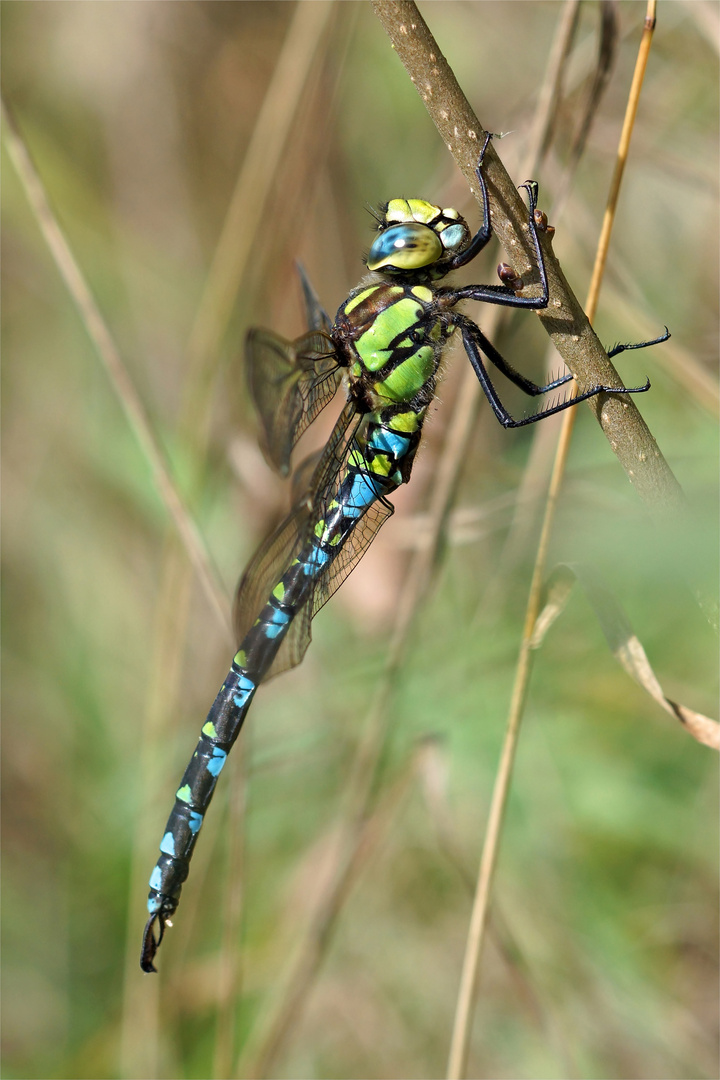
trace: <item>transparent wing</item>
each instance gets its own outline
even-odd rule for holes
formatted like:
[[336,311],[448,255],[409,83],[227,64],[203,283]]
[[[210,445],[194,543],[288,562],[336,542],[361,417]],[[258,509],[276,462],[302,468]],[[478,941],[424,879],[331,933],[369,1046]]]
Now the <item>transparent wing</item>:
[[[362,418],[352,403],[348,403],[341,414],[308,483],[301,492],[290,514],[259,548],[241,578],[236,591],[233,617],[236,640],[239,644],[254,623],[279,579],[305,545],[324,502],[322,488],[334,488],[334,476],[346,457],[348,447]],[[301,649],[298,644],[303,620],[300,612],[290,628],[270,671],[270,676],[297,665],[305,653],[307,641]],[[300,467],[305,472],[307,462]]]
[[350,535],[333,561],[319,578],[311,598],[312,603],[309,617],[312,619],[346,579],[366,552],[381,527],[394,512],[394,506],[380,496],[365,512],[358,521]]
[[[381,498],[379,490],[377,499],[356,522],[335,557],[316,578],[313,589],[303,607],[296,615],[270,672],[271,676],[301,663],[311,639],[311,622],[314,617],[350,574],[367,550],[382,525],[394,512],[393,505]],[[342,501],[342,486],[350,453],[358,447],[356,436],[363,419],[355,413],[353,405],[348,403],[329,441],[313,476],[308,495],[311,507],[302,543],[306,542],[316,523],[327,518],[331,504],[338,498]]]
[[[308,541],[317,522],[326,518],[331,503],[340,495],[349,453],[357,447],[356,435],[363,419],[352,403],[347,403],[316,467],[306,493],[290,515],[261,547],[244,574],[238,587],[235,606],[235,627],[238,642],[251,627],[278,580]],[[318,576],[303,608],[296,614],[268,675],[271,677],[300,663],[311,640],[310,624],[313,618],[355,567],[383,524],[393,513],[393,506],[379,497],[356,523],[335,557]]]
[[313,453],[306,458],[294,469],[291,479],[291,505],[296,506],[308,499],[308,494],[313,488],[313,480],[318,466],[324,454],[324,448]]
[[288,475],[291,452],[299,438],[320,412],[333,398],[342,376],[332,339],[323,330],[313,330],[292,342],[288,341],[269,331],[256,328],[249,331],[246,344],[246,369],[250,392],[259,414],[262,429],[261,446],[268,463],[283,475]]
[[386,501],[378,501],[371,506],[357,523],[334,560],[317,579],[313,590],[306,603],[296,616],[269,673],[269,678],[301,663],[311,640],[311,624],[314,617],[350,574],[367,550],[382,525],[394,512],[394,507]]
[[233,614],[233,622],[236,640],[239,645],[258,617],[271,592],[290,563],[302,546],[302,539],[305,535],[309,511],[308,506],[298,506],[260,546],[243,573],[236,590]]
[[312,331],[323,330],[329,332],[331,327],[331,322],[328,315],[322,307],[318,297],[302,265],[298,260],[296,267],[301,283],[306,314],[308,329]]

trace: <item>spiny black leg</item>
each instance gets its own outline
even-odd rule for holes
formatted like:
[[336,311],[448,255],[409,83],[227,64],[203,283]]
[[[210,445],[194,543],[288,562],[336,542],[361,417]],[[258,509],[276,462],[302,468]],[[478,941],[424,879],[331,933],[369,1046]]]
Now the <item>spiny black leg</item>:
[[598,385],[583,393],[577,395],[544,409],[533,415],[516,421],[502,404],[483,363],[481,352],[483,336],[477,327],[468,319],[458,315],[455,323],[460,326],[466,352],[486,396],[499,422],[506,428],[515,428],[525,426],[562,411],[603,392],[621,394],[646,392],[650,387],[649,379],[643,387],[629,388],[621,388]]
[[479,184],[483,207],[483,224],[464,250],[455,257],[449,265],[448,272],[465,265],[477,256],[488,243],[492,235],[492,229],[488,194],[486,182],[482,170],[484,156],[493,134],[487,131],[476,169],[476,174]]
[[[489,360],[513,383],[530,396],[537,396],[547,393],[572,380],[573,376],[569,372],[542,386],[534,383],[517,371],[506,361],[480,329],[471,320],[467,320],[473,328],[473,334],[478,346]],[[459,316],[458,325],[463,325],[464,316]]]
[[612,349],[607,352],[608,357],[611,358],[625,351],[649,347],[667,341],[671,336],[668,328],[666,325],[664,334],[652,340],[636,343],[616,344]]
[[[507,285],[468,285],[455,290],[442,290],[445,295],[452,304],[467,299],[513,307],[539,309],[547,307],[549,296],[548,284],[544,259],[538,236],[538,224],[535,216],[538,186],[535,181],[527,181],[520,186],[528,191],[529,215],[528,222],[533,241],[540,279],[543,291],[541,295],[536,297],[525,297],[517,296],[513,288]],[[500,279],[520,281],[508,275]]]

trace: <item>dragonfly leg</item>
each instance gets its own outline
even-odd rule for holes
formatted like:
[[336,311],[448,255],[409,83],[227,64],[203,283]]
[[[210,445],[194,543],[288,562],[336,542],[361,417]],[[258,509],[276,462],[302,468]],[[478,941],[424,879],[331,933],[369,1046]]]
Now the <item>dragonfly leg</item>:
[[[497,269],[503,285],[487,285],[471,284],[455,290],[449,290],[444,294],[450,302],[457,303],[463,300],[472,300],[505,306],[538,309],[547,307],[549,299],[549,290],[543,253],[539,239],[539,231],[550,231],[539,222],[541,215],[536,214],[538,187],[536,181],[527,181],[521,185],[528,192],[528,226],[532,237],[542,290],[539,296],[525,297],[516,295],[516,290],[523,285],[522,281],[506,263]],[[452,269],[469,261],[467,254],[475,243],[477,235],[466,250],[453,262]],[[487,201],[487,191],[482,173],[478,166],[478,177],[480,181],[484,205]],[[479,252],[479,246],[471,257]]]
[[475,339],[479,348],[495,367],[513,383],[530,396],[537,396],[547,393],[572,380],[573,376],[568,372],[544,385],[538,385],[521,374],[506,360],[502,356],[480,329],[473,323]]
[[[536,384],[518,372],[502,357],[489,340],[478,328],[477,338],[483,353],[508,379],[530,396],[538,396],[553,390],[572,380],[573,376],[569,372],[542,386]],[[655,339],[636,343],[618,344],[607,352],[609,359],[627,350],[650,347],[668,340],[671,336],[669,330],[665,326],[665,333]]]
[[608,357],[611,358],[625,351],[653,346],[666,341],[671,337],[668,327],[666,325],[664,334],[652,340],[635,343],[616,344],[612,349],[607,352]]
[[483,205],[483,223],[465,249],[452,260],[448,272],[467,264],[481,252],[492,237],[492,228],[488,193],[487,186],[482,169],[485,153],[493,134],[487,131],[476,169],[476,174],[480,188],[480,193]]
[[483,362],[482,353],[489,343],[477,326],[470,320],[462,316],[456,315],[453,321],[460,327],[466,352],[486,396],[499,422],[506,428],[515,428],[528,425],[546,417],[560,412],[601,393],[638,393],[647,391],[650,387],[649,379],[643,386],[634,388],[621,388],[602,385],[597,385],[586,391],[566,399],[519,420],[514,419],[502,403]]

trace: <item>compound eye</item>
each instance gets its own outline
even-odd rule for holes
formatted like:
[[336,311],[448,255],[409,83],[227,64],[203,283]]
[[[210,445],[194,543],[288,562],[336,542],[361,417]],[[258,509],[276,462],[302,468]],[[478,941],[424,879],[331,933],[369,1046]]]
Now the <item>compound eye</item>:
[[416,223],[406,223],[391,227],[381,232],[372,244],[368,257],[367,263],[369,270],[378,270],[383,268],[403,270],[414,270],[433,264],[444,255],[443,245],[435,232],[427,226]]
[[440,234],[441,242],[444,248],[451,251],[462,247],[469,238],[469,234],[468,230],[464,224],[460,223],[446,227]]

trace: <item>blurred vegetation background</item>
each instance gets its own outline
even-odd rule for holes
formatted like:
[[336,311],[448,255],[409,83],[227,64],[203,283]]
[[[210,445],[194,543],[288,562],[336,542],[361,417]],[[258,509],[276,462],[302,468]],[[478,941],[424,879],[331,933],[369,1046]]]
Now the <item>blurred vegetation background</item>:
[[[318,618],[305,664],[261,690],[215,801],[155,977],[141,976],[138,960],[148,878],[176,785],[233,652],[175,540],[154,482],[3,150],[3,788],[4,1076],[9,1077],[194,1077],[248,1075],[312,910],[350,772],[384,660],[408,557],[428,533],[425,509],[467,360],[453,352],[413,478],[370,553]],[[256,323],[293,337],[303,329],[294,261],[301,258],[331,314],[358,280],[371,235],[367,206],[397,195],[422,196],[479,218],[468,191],[367,3],[301,4],[253,2],[7,2],[2,3],[3,91],[197,521],[230,597],[243,564],[288,506],[288,491],[262,461],[242,376],[242,337]],[[537,657],[496,884],[494,927],[480,982],[469,1075],[488,1077],[711,1077],[717,1073],[717,760],[691,739],[616,666],[588,604],[578,591]],[[416,620],[391,705],[391,731],[377,784],[377,830],[342,906],[318,976],[303,987],[301,1012],[266,1061],[268,1076],[423,1077],[444,1075],[476,867],[510,692],[545,481],[537,429],[505,434],[484,407],[461,479],[440,571]],[[718,7],[701,0],[662,3],[596,326],[607,345],[673,331],[668,345],[619,358],[626,384],[653,381],[639,406],[689,498],[695,577],[715,593],[717,534]],[[579,418],[551,559],[591,561],[607,576],[669,696],[712,716],[717,698],[716,642],[688,588],[685,564],[648,518],[587,410]],[[567,198],[556,205],[597,49],[599,6],[584,2],[557,112],[556,135],[537,177],[566,275],[580,297],[586,290],[646,6],[620,2],[616,62]],[[424,3],[421,9],[484,126],[512,133],[498,148],[516,181],[562,7],[556,3]],[[229,297],[229,326],[202,296],[238,176],[247,192],[223,257],[239,257],[239,287]],[[508,322],[495,344],[529,376],[541,376],[548,340],[527,314]],[[308,435],[308,448],[323,443],[337,412],[331,406]],[[498,250],[472,266],[474,280],[494,281]],[[229,948],[221,926],[228,909],[238,923]],[[502,386],[516,415],[526,405]]]

